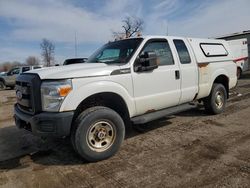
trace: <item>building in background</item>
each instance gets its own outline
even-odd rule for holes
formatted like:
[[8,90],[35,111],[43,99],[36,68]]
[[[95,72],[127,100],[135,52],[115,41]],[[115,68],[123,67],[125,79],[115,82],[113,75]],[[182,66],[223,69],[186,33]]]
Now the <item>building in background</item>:
[[[236,33],[225,35],[218,37],[216,38],[219,39],[232,40],[241,39],[245,39],[245,38],[247,39],[248,47],[248,57],[250,57],[250,30],[246,30],[248,31],[244,31]],[[250,58],[248,58],[248,67],[250,67]]]

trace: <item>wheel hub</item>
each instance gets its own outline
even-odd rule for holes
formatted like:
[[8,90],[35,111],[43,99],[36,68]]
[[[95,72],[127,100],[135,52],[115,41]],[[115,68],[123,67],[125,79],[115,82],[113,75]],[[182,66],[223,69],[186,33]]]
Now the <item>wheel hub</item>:
[[222,92],[217,92],[216,95],[215,101],[217,108],[221,108],[223,105],[223,97],[221,93]]
[[116,136],[116,132],[113,124],[107,121],[103,121],[105,120],[97,122],[91,126],[90,127],[87,133],[87,142],[90,148],[91,149],[95,151],[100,152],[107,150],[114,142]]
[[96,133],[96,138],[100,140],[104,140],[106,137],[106,130],[104,129],[100,129],[102,130],[97,130]]

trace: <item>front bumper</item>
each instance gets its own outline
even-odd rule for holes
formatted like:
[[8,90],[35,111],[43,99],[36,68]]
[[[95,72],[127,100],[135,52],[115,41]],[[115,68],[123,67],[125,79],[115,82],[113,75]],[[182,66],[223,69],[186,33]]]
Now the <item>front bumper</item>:
[[44,112],[34,115],[30,115],[23,112],[15,105],[14,110],[14,116],[16,125],[18,128],[22,128],[32,132],[34,135],[46,137],[62,137],[70,135],[71,125],[74,113],[73,111],[67,112]]

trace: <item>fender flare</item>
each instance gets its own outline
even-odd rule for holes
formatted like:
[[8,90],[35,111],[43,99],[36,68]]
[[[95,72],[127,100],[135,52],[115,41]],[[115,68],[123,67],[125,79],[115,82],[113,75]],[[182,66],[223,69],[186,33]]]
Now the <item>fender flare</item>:
[[212,75],[212,78],[210,84],[209,92],[210,94],[213,85],[215,81],[219,76],[223,76],[227,77],[228,81],[228,85],[229,83],[229,76],[227,75],[229,75],[225,69],[220,69],[216,70]]
[[135,114],[136,110],[135,103],[132,97],[129,93],[127,89],[121,85],[115,82],[111,81],[99,81],[95,82],[92,82],[85,85],[83,85],[78,88],[73,89],[69,94],[64,100],[60,108],[59,112],[66,111],[74,111],[80,104],[83,101],[87,98],[91,96],[96,94],[108,92],[113,93],[118,95],[123,99],[127,106],[130,116]]

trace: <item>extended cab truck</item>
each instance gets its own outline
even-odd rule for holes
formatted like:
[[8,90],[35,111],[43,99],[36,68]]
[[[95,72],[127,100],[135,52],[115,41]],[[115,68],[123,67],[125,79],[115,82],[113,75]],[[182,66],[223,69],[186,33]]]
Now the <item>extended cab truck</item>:
[[16,86],[17,100],[15,107],[15,118],[17,127],[32,131],[35,135],[44,136],[57,136],[61,137],[70,136],[72,145],[77,153],[88,161],[96,161],[105,159],[116,153],[124,138],[126,125],[132,121],[135,124],[142,124],[167,115],[190,109],[190,102],[198,100],[203,102],[207,111],[213,114],[218,114],[224,111],[229,90],[237,84],[236,65],[233,60],[227,41],[221,40],[201,39],[161,36],[148,36],[148,37],[128,39],[107,43],[90,57],[86,63],[74,65],[41,69],[22,74],[17,79]]
[[0,90],[2,89],[3,91],[6,87],[10,87],[12,90],[15,86],[16,78],[16,76],[22,73],[26,72],[30,70],[42,68],[42,66],[40,65],[37,65],[33,66],[26,66],[16,67],[12,69],[5,74],[4,75],[0,75]]

